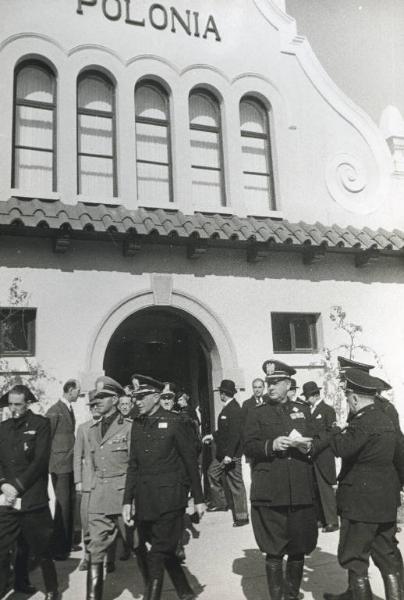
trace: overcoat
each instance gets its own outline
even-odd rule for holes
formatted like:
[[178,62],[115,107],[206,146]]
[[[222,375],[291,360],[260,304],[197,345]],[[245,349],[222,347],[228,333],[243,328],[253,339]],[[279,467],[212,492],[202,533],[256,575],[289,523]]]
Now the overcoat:
[[234,397],[229,403],[224,406],[218,416],[218,426],[213,435],[216,446],[216,457],[220,462],[226,455],[232,458],[241,457],[242,453],[241,431],[242,429],[242,417],[243,413],[241,408],[236,399]]
[[159,408],[153,415],[134,419],[132,429],[130,457],[127,475],[124,503],[130,505],[134,499],[136,516],[139,520],[150,521],[156,520],[163,514],[183,509],[187,506],[189,486],[196,504],[203,502],[203,498],[199,474],[195,444],[183,420],[180,415]]
[[280,436],[288,436],[294,429],[305,437],[311,437],[313,433],[312,421],[309,408],[289,400],[284,403],[279,403],[269,400],[264,404],[248,411],[247,421],[243,433],[245,454],[252,462],[251,502],[255,505],[267,505],[273,507],[283,506],[312,505],[314,496],[313,475],[313,469],[310,458],[295,448],[290,448],[285,451],[273,451],[273,441]]
[[91,457],[90,465],[92,472],[91,477],[92,481],[89,508],[89,513],[95,513],[107,515],[121,515],[129,455],[132,422],[118,415],[102,437],[101,430],[102,419],[89,427],[89,442]]
[[[332,452],[331,448],[326,447],[315,456],[314,459],[315,466],[320,472],[325,481],[330,485],[334,485],[337,483],[336,474],[336,466],[334,453]],[[324,431],[329,432],[331,431],[336,422],[336,414],[334,408],[322,401],[315,407],[312,416],[314,431],[319,433]]]
[[24,415],[17,419],[10,418],[0,423],[0,484],[9,483],[17,489],[21,498],[21,511],[30,511],[48,505],[48,471],[50,440],[50,426],[48,418],[35,414],[28,410]]
[[74,483],[76,484],[81,483],[82,488],[82,492],[90,492],[92,487],[93,471],[91,462],[92,460],[89,439],[89,433],[90,427],[94,424],[94,420],[92,419],[80,424],[77,430],[76,438],[74,448]]
[[336,431],[330,434],[320,434],[320,445],[314,440],[314,452],[321,446],[321,442],[328,442],[335,455],[342,458],[342,466],[338,478],[337,501],[338,511],[342,517],[350,520],[371,523],[379,523],[394,522],[400,501],[400,489],[404,479],[404,459],[403,438],[397,432],[393,424],[387,415],[372,404],[365,407],[352,417],[347,428],[342,431]]

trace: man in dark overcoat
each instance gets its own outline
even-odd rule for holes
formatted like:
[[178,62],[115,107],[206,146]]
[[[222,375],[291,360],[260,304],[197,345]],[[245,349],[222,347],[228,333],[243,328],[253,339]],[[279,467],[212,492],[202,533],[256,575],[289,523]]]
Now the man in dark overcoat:
[[400,491],[404,478],[404,461],[403,438],[396,431],[388,416],[375,406],[374,399],[378,384],[377,380],[362,370],[348,367],[344,372],[347,399],[351,415],[348,426],[342,431],[336,429],[331,433],[323,433],[312,442],[314,455],[325,443],[329,445],[335,455],[342,458],[342,466],[338,479],[337,502],[341,523],[338,557],[340,565],[348,571],[348,590],[340,595],[324,594],[326,600],[371,600],[372,594],[368,577],[369,556],[380,570],[384,581],[386,600],[402,600],[402,558],[395,539],[397,507],[400,503]]
[[261,378],[255,378],[252,382],[252,387],[253,393],[250,398],[246,399],[243,403],[241,407],[242,411],[241,415],[242,423],[246,421],[247,416],[247,412],[251,409],[261,405],[265,400],[264,396],[265,388],[265,381]]
[[[11,417],[0,424],[0,599],[4,595],[7,585],[9,566],[9,554],[18,540],[28,545],[30,552],[39,559],[46,590],[45,596],[46,600],[55,600],[59,599],[57,575],[50,551],[50,545],[53,529],[53,524],[48,502],[48,472],[50,441],[50,425],[48,419],[29,411],[29,400],[33,396],[25,385],[16,385],[8,393],[8,401]],[[26,568],[24,564],[21,573],[17,563],[14,574],[15,578],[14,590],[32,594],[36,591],[26,584]]]
[[[165,568],[166,569],[181,600],[193,600],[195,595],[187,580],[176,553],[178,542],[182,534],[183,522],[189,487],[194,498],[196,510],[201,518],[205,509],[200,480],[195,445],[183,420],[180,415],[164,410],[160,405],[160,394],[164,384],[150,378],[143,380],[138,374],[139,388],[134,393],[139,410],[139,416],[133,420],[130,454],[122,512],[125,524],[131,526],[135,517],[139,538],[138,562],[146,583],[146,591],[145,600],[160,600]],[[150,549],[146,551],[146,544],[150,544]]]
[[[332,532],[338,530],[338,519],[335,495],[333,487],[337,482],[335,456],[330,448],[326,447],[314,457],[313,462],[315,479],[316,499],[319,520],[323,522],[323,532]],[[327,432],[331,431],[336,422],[336,414],[334,408],[324,402],[321,398],[320,394],[321,390],[314,381],[309,381],[303,384],[302,392],[304,397],[309,404],[313,422],[314,430],[316,433]]]
[[[296,370],[280,361],[269,360],[265,363],[268,388],[268,402],[249,412],[244,431],[244,449],[246,456],[250,458],[252,463],[251,508],[252,523],[255,537],[260,550],[266,554],[266,571],[271,600],[297,600],[304,567],[304,556],[315,548],[318,534],[314,501],[313,472],[311,462],[307,455],[308,444],[312,431],[310,411],[308,407],[290,401],[287,396],[292,376]],[[284,582],[282,564],[284,555],[288,555]]]
[[216,452],[208,470],[208,476],[210,487],[211,504],[207,511],[227,510],[227,503],[224,484],[227,485],[231,498],[231,505],[233,513],[233,527],[242,526],[249,523],[246,491],[243,480],[241,459],[242,455],[242,422],[243,412],[235,397],[237,391],[235,384],[232,380],[223,380],[218,389],[221,400],[225,405],[218,416],[218,428],[213,434],[204,435],[203,443],[209,443],[214,439]]
[[54,535],[53,540],[54,557],[58,560],[66,560],[72,548],[74,521],[75,498],[75,490],[73,468],[73,458],[75,438],[75,419],[73,407],[80,393],[80,385],[77,380],[71,379],[64,384],[62,398],[50,407],[45,415],[50,419],[51,431],[51,446],[49,468],[55,495]]

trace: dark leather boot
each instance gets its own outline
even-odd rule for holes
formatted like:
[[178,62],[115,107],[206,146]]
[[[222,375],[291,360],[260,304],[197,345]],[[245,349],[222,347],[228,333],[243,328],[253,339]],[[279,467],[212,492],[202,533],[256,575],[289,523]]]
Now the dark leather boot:
[[10,583],[10,558],[8,553],[7,555],[0,557],[0,600],[7,594],[11,587]]
[[17,541],[17,546],[14,564],[14,583],[13,588],[15,592],[31,595],[36,592],[36,588],[30,583],[28,566],[29,560],[29,547],[25,540],[20,536]]
[[87,593],[86,600],[102,600],[103,588],[103,563],[97,563],[93,564],[90,562],[89,568],[87,572]]
[[171,579],[177,594],[180,600],[194,600],[196,597],[187,579],[183,569],[180,563],[178,556],[167,558],[165,562],[165,567]]
[[163,579],[163,574],[158,578],[154,578],[149,581],[147,588],[146,595],[144,600],[160,600],[161,598]]
[[352,592],[352,596],[353,600],[372,600],[373,597],[368,576],[360,576],[354,573],[350,573],[350,585]]
[[59,597],[58,586],[58,580],[55,566],[53,560],[49,558],[42,558],[40,561],[40,567],[41,569],[45,587],[47,600],[54,600]]
[[385,591],[385,596],[386,600],[404,600],[401,587],[401,582],[400,578],[399,573],[391,573],[383,576]]
[[268,588],[271,600],[281,600],[283,593],[283,572],[282,568],[283,562],[282,558],[273,558],[267,557],[265,563]]
[[298,600],[299,598],[300,586],[303,574],[304,560],[293,560],[295,561],[288,560],[286,565],[285,580],[285,600]]

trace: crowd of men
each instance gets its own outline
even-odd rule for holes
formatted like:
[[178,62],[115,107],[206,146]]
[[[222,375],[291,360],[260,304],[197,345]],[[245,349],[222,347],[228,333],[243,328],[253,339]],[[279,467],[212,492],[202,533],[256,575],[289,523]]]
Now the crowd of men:
[[[86,600],[102,600],[104,576],[115,568],[115,547],[118,536],[121,540],[123,560],[135,555],[145,586],[145,600],[161,599],[164,571],[168,573],[180,600],[196,599],[182,566],[185,557],[182,545],[185,512],[191,498],[196,521],[206,512],[231,511],[234,527],[247,526],[250,521],[246,491],[242,474],[242,454],[246,456],[251,472],[251,522],[258,547],[264,555],[270,600],[299,600],[305,557],[316,548],[319,526],[325,534],[339,529],[338,562],[348,573],[348,590],[336,595],[324,593],[325,600],[370,600],[372,596],[368,575],[370,556],[382,574],[386,600],[404,600],[404,567],[396,538],[397,514],[404,477],[404,438],[394,406],[379,395],[390,386],[379,378],[370,375],[371,366],[339,357],[340,376],[349,409],[346,422],[337,424],[335,410],[321,398],[321,389],[313,380],[305,383],[298,398],[294,368],[276,359],[266,360],[262,367],[265,376],[253,380],[253,395],[240,406],[234,381],[223,379],[218,389],[223,406],[214,432],[201,436],[199,419],[186,394],[177,392],[174,384],[137,374],[125,389],[109,376],[99,377],[87,397],[91,418],[76,428],[73,406],[81,393],[79,381],[71,379],[63,387],[63,396],[42,417],[29,409],[35,399],[26,385],[14,385],[2,400],[7,401],[10,417],[0,424],[0,599],[11,589],[29,594],[35,591],[29,580],[29,559],[35,558],[42,571],[47,600],[60,599],[55,561],[66,561],[74,545],[75,515],[80,514],[84,554],[79,569],[87,572]],[[209,485],[207,508],[201,482],[200,454],[203,445],[213,444],[213,456],[207,472]],[[49,509],[48,486],[49,474],[56,499],[53,517]],[[337,479],[334,458],[343,460]]]

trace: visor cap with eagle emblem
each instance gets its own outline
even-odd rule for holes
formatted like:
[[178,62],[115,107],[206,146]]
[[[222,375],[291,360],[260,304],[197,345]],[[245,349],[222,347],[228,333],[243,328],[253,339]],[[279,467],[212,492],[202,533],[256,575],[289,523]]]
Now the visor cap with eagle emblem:
[[[337,359],[338,360],[340,373],[343,378],[346,369],[353,368],[358,369],[364,372],[369,374],[370,370],[374,369],[376,367],[370,364],[362,363],[344,357],[338,356]],[[372,376],[375,384],[377,392],[387,391],[392,389],[392,386],[384,380],[378,377]]]
[[90,405],[96,402],[96,400],[102,397],[108,397],[121,396],[126,394],[123,388],[120,384],[110,377],[106,376],[102,376],[96,379],[95,386],[95,392],[89,400]]
[[266,380],[268,381],[272,379],[292,379],[292,376],[296,374],[296,370],[285,363],[274,359],[269,359],[264,362],[262,366],[263,371],[266,376]]
[[361,394],[373,396],[380,390],[380,379],[373,377],[363,370],[356,368],[347,368],[343,374],[343,381],[345,384],[345,391]]
[[149,394],[157,393],[161,393],[164,388],[164,383],[152,377],[146,376],[140,374],[136,374],[132,377],[136,378],[139,383],[138,389],[132,392],[132,398],[139,399]]

